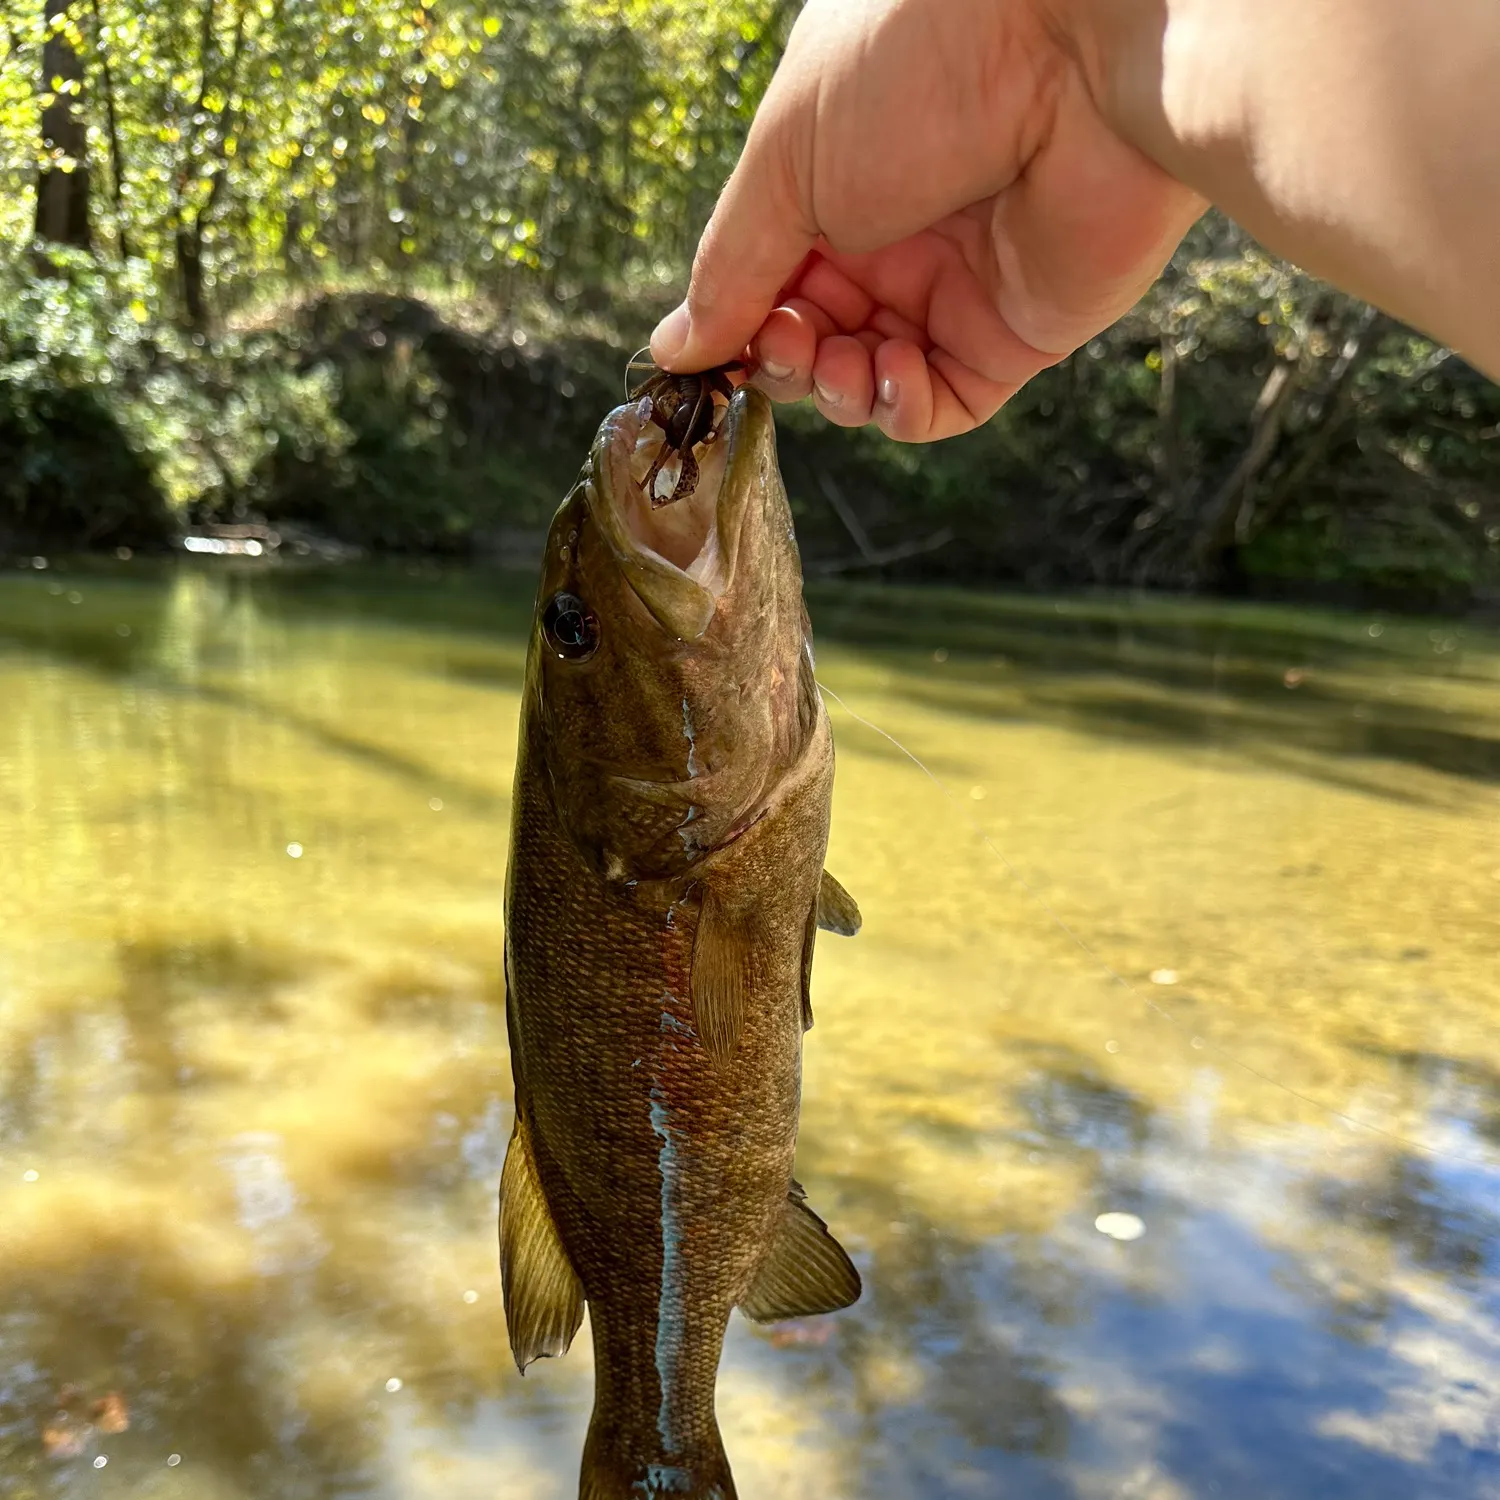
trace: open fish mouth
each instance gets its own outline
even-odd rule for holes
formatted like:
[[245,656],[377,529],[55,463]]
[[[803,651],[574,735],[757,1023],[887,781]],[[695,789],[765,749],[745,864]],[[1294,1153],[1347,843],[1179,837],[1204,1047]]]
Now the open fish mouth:
[[590,512],[627,580],[657,621],[679,640],[696,640],[703,635],[732,582],[752,483],[746,482],[770,419],[769,404],[760,392],[741,387],[711,437],[691,450],[697,481],[674,499],[663,500],[679,490],[682,459],[675,455],[660,463],[665,434],[653,421],[649,397],[615,409],[604,422],[595,443],[587,499]]
[[618,441],[622,451],[632,426],[636,429],[629,459],[630,485],[615,483],[615,503],[623,503],[627,527],[638,544],[662,557],[708,588],[717,584],[718,540],[716,522],[717,501],[727,465],[728,447],[715,430],[710,439],[691,450],[697,477],[681,495],[677,493],[687,459],[670,451],[667,436],[653,419],[648,397],[624,410]]

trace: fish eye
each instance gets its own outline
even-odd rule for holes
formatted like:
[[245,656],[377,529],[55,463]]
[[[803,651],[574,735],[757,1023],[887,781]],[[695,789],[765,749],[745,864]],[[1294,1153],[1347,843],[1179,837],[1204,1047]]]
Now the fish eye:
[[576,662],[586,660],[593,655],[599,643],[600,629],[596,616],[580,598],[567,592],[558,592],[548,603],[542,617],[543,634],[549,647],[560,658]]

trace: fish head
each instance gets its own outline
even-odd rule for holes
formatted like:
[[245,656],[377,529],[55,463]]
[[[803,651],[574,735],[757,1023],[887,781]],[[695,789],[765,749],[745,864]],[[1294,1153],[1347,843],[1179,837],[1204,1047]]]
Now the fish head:
[[581,477],[552,522],[539,588],[528,669],[529,707],[559,823],[585,860],[604,878],[624,884],[672,879],[735,839],[772,807],[778,788],[806,749],[822,717],[791,515],[777,460],[772,406],[762,392],[742,385],[734,394],[714,437],[695,451],[697,484],[671,504],[654,504],[644,485],[663,440],[646,400],[619,407],[604,419]]

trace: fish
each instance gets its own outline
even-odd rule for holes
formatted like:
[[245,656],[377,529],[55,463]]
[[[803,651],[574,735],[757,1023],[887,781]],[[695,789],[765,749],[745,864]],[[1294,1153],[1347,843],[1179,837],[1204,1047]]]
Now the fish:
[[[518,1368],[566,1353],[588,1307],[594,1352],[595,1397],[580,1467],[579,1500],[737,1500],[714,1406],[717,1369],[732,1309],[759,1323],[836,1312],[859,1299],[860,1274],[793,1177],[814,942],[819,927],[851,936],[862,924],[856,903],[825,869],[834,769],[832,736],[820,691],[792,518],[777,459],[773,410],[764,393],[743,383],[716,406],[700,442],[661,459],[666,426],[648,394],[605,417],[581,474],[552,520],[542,561],[523,689],[505,900],[506,1009],[516,1110],[500,1186],[500,1269],[510,1348]],[[675,466],[690,458],[695,468],[685,494]]]

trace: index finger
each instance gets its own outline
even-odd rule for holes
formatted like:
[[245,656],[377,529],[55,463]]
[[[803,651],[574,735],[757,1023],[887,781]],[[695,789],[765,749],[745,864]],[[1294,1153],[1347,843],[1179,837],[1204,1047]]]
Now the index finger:
[[686,301],[660,322],[651,339],[652,356],[662,368],[692,372],[737,359],[752,340],[813,248],[817,237],[811,216],[801,202],[794,165],[787,159],[786,134],[775,113],[762,108],[743,153],[715,208],[697,248]]

